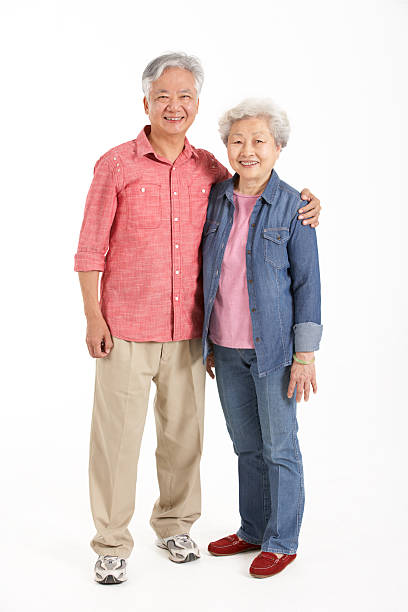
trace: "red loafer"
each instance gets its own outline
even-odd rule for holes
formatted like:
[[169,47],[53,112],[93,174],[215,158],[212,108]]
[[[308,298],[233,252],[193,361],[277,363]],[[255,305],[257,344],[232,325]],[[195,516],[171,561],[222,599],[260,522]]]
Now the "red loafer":
[[261,548],[260,545],[255,545],[239,539],[237,535],[234,534],[210,543],[208,546],[208,550],[212,555],[219,556],[224,556],[231,555],[251,550],[257,550]]
[[271,576],[280,572],[290,563],[296,558],[296,554],[289,555],[285,554],[279,558],[273,553],[267,552],[261,552],[254,560],[251,565],[249,571],[252,576],[258,578],[263,578]]

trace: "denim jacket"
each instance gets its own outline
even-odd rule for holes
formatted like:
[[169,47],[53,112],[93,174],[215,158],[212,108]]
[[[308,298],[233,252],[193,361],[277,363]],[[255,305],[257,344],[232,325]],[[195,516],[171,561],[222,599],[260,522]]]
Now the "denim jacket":
[[[316,233],[314,229],[298,220],[298,209],[304,204],[297,191],[279,179],[274,170],[264,191],[257,200],[250,218],[246,252],[247,282],[254,343],[260,377],[292,363],[293,351],[310,352],[318,349],[322,333],[320,298],[320,277]],[[215,185],[211,189],[202,242],[204,299],[203,357],[205,361],[211,346],[208,336],[209,324],[215,297],[217,293],[224,254],[233,222],[235,209],[233,196],[234,182],[239,178],[235,176]]]

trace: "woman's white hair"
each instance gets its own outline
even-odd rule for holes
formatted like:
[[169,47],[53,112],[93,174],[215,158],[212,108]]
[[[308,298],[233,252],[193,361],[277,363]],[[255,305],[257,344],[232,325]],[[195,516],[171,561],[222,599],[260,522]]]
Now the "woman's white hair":
[[152,60],[146,67],[142,76],[142,88],[145,96],[148,100],[152,83],[160,77],[166,68],[173,67],[181,68],[189,71],[193,74],[195,81],[195,85],[197,92],[197,97],[200,93],[204,79],[204,72],[200,61],[197,57],[188,55],[183,52],[171,53],[164,54]]
[[286,146],[289,138],[290,126],[288,118],[285,112],[270,99],[248,98],[233,108],[225,112],[219,121],[219,130],[223,143],[227,145],[229,134],[233,123],[242,119],[258,117],[265,118],[268,124],[270,131],[274,138],[276,145],[281,146],[282,148]]

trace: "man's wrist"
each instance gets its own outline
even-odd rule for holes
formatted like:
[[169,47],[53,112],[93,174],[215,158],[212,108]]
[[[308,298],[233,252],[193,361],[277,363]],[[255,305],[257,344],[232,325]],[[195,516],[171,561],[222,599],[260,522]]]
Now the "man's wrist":
[[98,307],[90,308],[85,309],[85,314],[87,321],[93,321],[98,319],[103,318],[103,317],[102,313],[98,305]]

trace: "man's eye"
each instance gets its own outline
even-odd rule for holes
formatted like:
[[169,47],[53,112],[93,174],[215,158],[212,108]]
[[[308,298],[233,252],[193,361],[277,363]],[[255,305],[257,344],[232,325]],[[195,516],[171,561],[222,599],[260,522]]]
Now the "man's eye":
[[182,98],[185,98],[190,99],[190,96],[188,95],[183,95]]
[[264,141],[258,139],[257,138],[256,143],[263,143]]
[[233,144],[241,144],[241,141],[237,140],[236,140],[231,143]]

